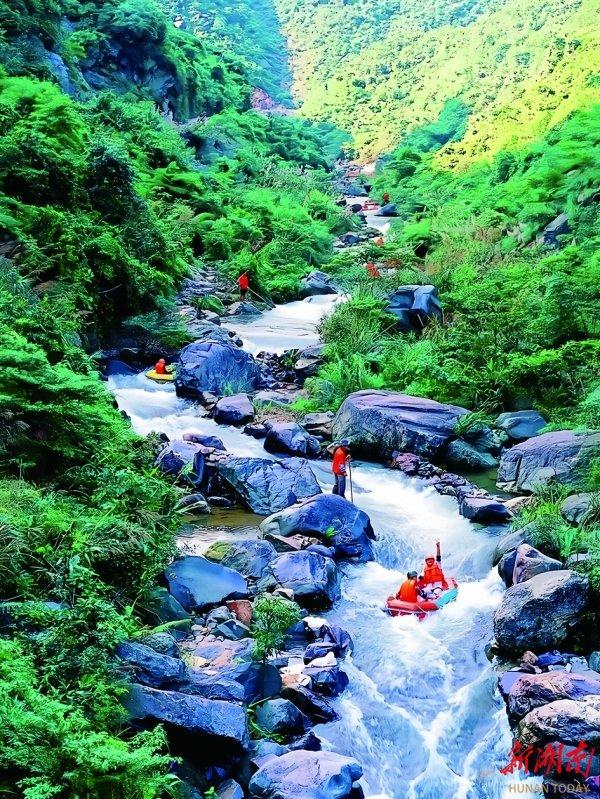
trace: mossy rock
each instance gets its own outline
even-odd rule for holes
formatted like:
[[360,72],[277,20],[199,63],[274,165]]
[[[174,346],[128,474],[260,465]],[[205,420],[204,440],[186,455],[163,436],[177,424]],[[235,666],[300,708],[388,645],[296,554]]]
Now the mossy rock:
[[221,562],[226,555],[228,554],[232,547],[232,543],[224,540],[219,540],[212,544],[205,553],[206,558],[214,562]]

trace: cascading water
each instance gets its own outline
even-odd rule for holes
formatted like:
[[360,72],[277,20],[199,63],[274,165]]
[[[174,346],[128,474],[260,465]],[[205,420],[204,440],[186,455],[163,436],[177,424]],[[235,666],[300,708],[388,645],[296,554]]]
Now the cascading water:
[[[345,664],[351,684],[335,703],[341,720],[316,728],[326,747],[357,758],[363,767],[366,796],[402,799],[498,799],[509,796],[511,777],[502,777],[497,768],[506,761],[511,739],[506,716],[496,690],[496,675],[485,657],[484,647],[491,635],[491,615],[501,596],[500,578],[489,567],[494,538],[459,516],[455,502],[395,472],[373,464],[353,463],[354,502],[370,515],[377,537],[375,562],[344,568],[343,596],[328,616],[350,632],[355,642],[355,653]],[[110,377],[110,386],[121,408],[128,413],[137,432],[161,431],[174,439],[189,431],[219,435],[228,449],[236,455],[270,457],[259,442],[233,427],[218,426],[192,402],[176,398],[172,385],[154,385],[142,375]],[[461,582],[457,601],[422,622],[413,617],[391,618],[382,611],[386,596],[395,591],[409,568],[418,568],[438,537],[442,542],[443,568]],[[238,327],[249,351],[281,351],[317,342],[316,324],[336,298],[324,302],[288,304]],[[331,490],[329,463],[316,461],[311,465],[324,490]]]

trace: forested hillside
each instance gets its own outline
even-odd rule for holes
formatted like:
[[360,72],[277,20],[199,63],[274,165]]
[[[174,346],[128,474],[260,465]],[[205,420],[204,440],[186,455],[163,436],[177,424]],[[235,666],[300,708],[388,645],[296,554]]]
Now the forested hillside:
[[250,110],[254,68],[212,37],[201,40],[175,27],[169,12],[142,0],[85,2],[0,2],[0,515],[1,629],[10,636],[0,638],[0,717],[3,745],[0,754],[0,788],[36,799],[52,796],[158,797],[172,784],[162,731],[119,737],[125,714],[118,701],[124,687],[113,661],[114,646],[150,620],[155,578],[171,557],[181,492],[154,473],[156,442],[136,437],[100,381],[93,354],[126,316],[134,316],[160,346],[175,351],[191,338],[173,313],[172,296],[183,277],[211,262],[230,274],[252,267],[254,285],[279,297],[293,296],[308,264],[328,258],[334,229],[343,230],[340,213],[329,196],[322,145],[326,130],[287,118],[262,116]]
[[573,111],[588,105],[598,91],[598,0],[540,3],[527,0],[481,0],[477,2],[451,3],[386,0],[297,0],[276,0],[292,55],[294,71],[294,93],[307,117],[327,119],[352,132],[357,153],[367,159],[393,149],[410,130],[435,121],[449,99],[461,101],[467,113],[466,131],[459,144],[450,143],[439,154],[440,163],[459,167],[485,156],[535,140]]

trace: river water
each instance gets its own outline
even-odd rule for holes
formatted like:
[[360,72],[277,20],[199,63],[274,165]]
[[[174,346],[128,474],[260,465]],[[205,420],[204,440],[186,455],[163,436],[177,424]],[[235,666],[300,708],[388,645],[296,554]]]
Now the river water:
[[[364,769],[365,795],[393,799],[502,799],[511,795],[510,778],[501,776],[498,769],[507,761],[511,738],[504,708],[496,689],[497,676],[485,657],[484,648],[491,636],[491,616],[503,590],[496,571],[490,569],[494,536],[459,517],[455,501],[379,465],[359,461],[353,464],[354,502],[370,515],[377,536],[375,561],[364,565],[345,565],[341,599],[327,616],[350,632],[355,642],[355,653],[344,665],[351,681],[344,694],[335,701],[341,720],[315,728],[327,748],[358,758]],[[139,434],[157,430],[175,438],[189,431],[216,434],[235,455],[270,457],[259,442],[233,427],[218,426],[190,401],[176,398],[173,386],[154,384],[143,375],[111,377],[109,386]],[[460,582],[458,600],[422,622],[414,618],[390,618],[381,609],[387,595],[396,590],[408,569],[418,569],[437,537],[441,539],[444,570]],[[249,352],[268,351],[279,352],[317,342],[317,321],[332,308],[333,297],[283,305],[245,324],[234,323]],[[312,466],[324,490],[330,490],[332,481],[328,462],[315,461]]]

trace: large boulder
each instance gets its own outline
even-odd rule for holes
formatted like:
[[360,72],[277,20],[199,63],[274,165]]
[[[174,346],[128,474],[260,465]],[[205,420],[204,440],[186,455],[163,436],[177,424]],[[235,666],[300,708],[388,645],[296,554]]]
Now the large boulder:
[[362,768],[356,760],[330,752],[312,752],[304,750],[298,750],[271,759],[254,774],[249,785],[250,795],[261,799],[345,799],[351,795],[354,783],[362,776]]
[[526,543],[520,544],[515,553],[515,559],[513,570],[512,582],[516,585],[524,582],[539,574],[548,572],[561,570],[563,567],[561,562],[545,555],[534,547]]
[[520,719],[536,708],[561,699],[579,699],[584,696],[591,695],[600,695],[600,680],[588,677],[585,673],[570,673],[563,671],[551,671],[546,673],[536,674],[522,674],[512,685],[506,698],[508,712],[513,719]]
[[221,398],[216,404],[214,412],[214,419],[219,424],[239,425],[251,421],[254,416],[254,409],[252,404],[249,399],[247,394],[243,393]]
[[572,431],[559,431],[539,435],[518,444],[502,453],[498,474],[497,484],[499,488],[516,493],[533,491],[535,487],[552,481],[568,485],[576,481],[580,472],[586,468],[594,455],[600,454],[600,433],[576,433]]
[[459,511],[462,516],[473,521],[483,523],[501,523],[506,522],[511,518],[511,514],[507,507],[500,501],[490,496],[485,497],[473,496],[466,496],[460,501]]
[[556,647],[568,638],[570,630],[576,623],[581,613],[587,606],[589,595],[589,586],[587,578],[571,570],[561,570],[543,573],[508,589],[494,615],[494,634],[500,649],[510,653],[521,653],[526,650],[541,651]]
[[166,475],[179,476],[184,469],[185,479],[195,485],[201,484],[204,474],[204,457],[201,445],[193,442],[182,440],[171,440],[162,450],[157,457],[155,465]]
[[324,438],[331,438],[334,415],[332,411],[326,412],[314,412],[305,415],[300,422],[301,426],[305,428],[308,433],[315,436],[320,436]]
[[561,213],[544,227],[542,231],[536,236],[536,244],[540,245],[544,245],[552,249],[558,249],[560,246],[560,236],[568,234],[570,230],[569,222],[567,213]]
[[577,493],[566,498],[561,507],[561,513],[564,519],[573,525],[579,525],[583,523],[593,506],[595,494],[590,493]]
[[488,470],[497,466],[498,462],[496,458],[488,452],[482,452],[477,449],[471,444],[460,439],[456,439],[448,444],[445,454],[445,460],[447,464],[455,468],[472,472]]
[[295,704],[311,721],[314,724],[326,723],[337,720],[339,716],[327,700],[319,696],[309,689],[298,685],[285,687],[282,691],[282,696]]
[[441,455],[453,434],[457,420],[466,414],[467,410],[457,406],[441,404],[436,401],[389,391],[362,390],[349,395],[343,403],[334,419],[333,430],[334,439],[349,438],[353,446],[353,450],[372,458],[388,459],[394,451],[409,452],[431,458]]
[[334,561],[315,552],[301,551],[285,553],[281,555],[270,564],[269,568],[275,579],[282,587],[292,589],[296,600],[302,605],[314,609],[328,609],[340,595],[340,576]]
[[576,746],[581,742],[585,743],[589,749],[597,747],[600,743],[600,696],[590,695],[576,700],[570,699],[557,700],[546,705],[534,709],[523,718],[517,729],[518,739],[523,745],[541,747],[548,743],[559,741]]
[[296,534],[319,537],[334,548],[336,557],[356,559],[363,562],[374,558],[371,541],[375,536],[367,514],[342,497],[331,494],[321,494],[278,512],[265,519],[259,527],[264,535],[269,534],[287,537]]
[[223,755],[235,756],[247,750],[249,743],[245,710],[240,705],[171,691],[162,691],[133,683],[123,702],[132,719],[146,722],[151,724],[162,723],[166,728],[180,734],[184,733],[191,739],[187,742],[199,753],[205,751],[208,757],[217,757]]
[[238,301],[231,304],[227,310],[226,315],[229,316],[256,316],[261,314],[261,312],[253,303],[246,301]]
[[275,454],[281,454],[304,457],[314,457],[319,453],[320,447],[318,439],[308,433],[296,423],[290,422],[275,422],[267,424],[267,432],[264,442],[265,451]]
[[195,695],[210,699],[216,699],[231,702],[243,702],[244,698],[244,687],[237,681],[230,677],[217,673],[205,673],[195,670],[190,670],[186,679],[179,689],[182,693]]
[[315,376],[323,362],[323,356],[324,344],[314,344],[299,352],[297,359],[294,365],[294,371],[298,381],[303,382],[309,377]]
[[255,580],[260,579],[268,565],[278,556],[274,547],[268,541],[249,539],[232,542],[221,560],[221,565],[233,569],[247,577]]
[[303,674],[311,678],[312,687],[315,692],[330,697],[335,697],[340,695],[345,689],[349,683],[349,679],[346,673],[338,665],[332,666],[315,666],[311,664],[307,666],[303,669]]
[[256,720],[260,728],[270,735],[275,734],[282,735],[287,738],[303,734],[310,726],[309,720],[290,700],[282,698],[268,699],[256,709]]
[[502,430],[512,442],[522,441],[535,436],[547,425],[546,421],[536,410],[524,410],[520,411],[513,411],[500,414],[496,419],[493,426]]
[[[505,534],[498,538],[493,554],[492,562],[495,566],[501,559],[504,556],[514,552],[521,543],[532,543],[532,538],[535,532],[536,527],[535,523],[530,523],[523,527]],[[512,574],[512,566],[511,568],[511,576]]]
[[228,391],[239,392],[252,391],[258,387],[261,377],[260,369],[252,356],[243,350],[223,341],[209,341],[193,342],[184,348],[180,354],[175,382],[176,390],[179,396],[198,398],[202,392],[211,392],[222,395]]
[[202,556],[188,556],[175,560],[165,571],[165,576],[168,582],[170,592],[186,610],[199,610],[221,604],[228,599],[238,599],[248,597],[247,581],[239,572],[212,562]]
[[246,505],[255,513],[266,515],[273,513],[301,500],[322,493],[319,485],[307,461],[299,458],[290,458],[277,461],[258,458],[235,457],[228,459],[218,467],[220,476],[229,483]]
[[388,203],[381,206],[375,215],[378,216],[390,217],[394,217],[398,216],[396,204],[392,203]]
[[422,330],[430,319],[442,320],[442,311],[436,288],[432,285],[408,285],[399,287],[389,298],[385,311],[396,318],[398,329],[407,332],[418,332]]
[[301,296],[306,297],[320,295],[336,294],[340,291],[333,281],[333,278],[326,273],[315,269],[300,281],[300,290]]
[[120,659],[128,664],[133,671],[137,682],[150,687],[159,688],[175,687],[184,678],[184,663],[178,658],[156,652],[150,647],[141,643],[128,641],[122,643],[117,647],[116,654]]

